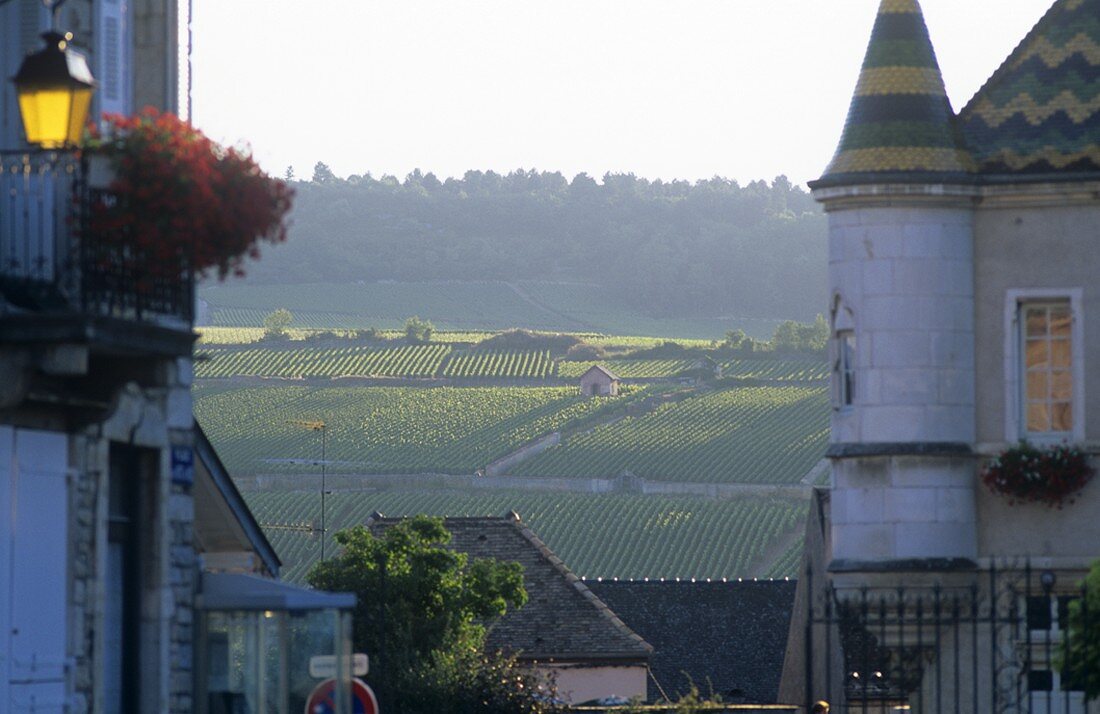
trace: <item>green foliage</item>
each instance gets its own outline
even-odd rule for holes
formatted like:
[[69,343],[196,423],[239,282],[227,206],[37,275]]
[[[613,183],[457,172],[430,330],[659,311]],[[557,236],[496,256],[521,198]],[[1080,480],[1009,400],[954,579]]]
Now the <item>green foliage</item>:
[[[406,178],[358,176],[333,181],[318,169],[313,183],[298,183],[294,225],[289,243],[254,267],[251,274],[261,282],[355,282],[361,280],[461,280],[558,281],[566,292],[602,292],[603,301],[588,300],[586,314],[567,312],[583,323],[602,325],[602,316],[623,306],[645,305],[645,314],[654,319],[737,314],[752,317],[786,316],[810,320],[826,293],[826,218],[808,193],[781,178],[744,184],[721,178],[697,181],[652,181],[631,175],[608,174],[599,183],[586,175],[569,179],[558,173],[517,170],[507,174],[477,171],[444,181],[413,173]],[[442,315],[409,307],[428,317],[441,323]],[[648,329],[626,328],[635,334],[660,334]],[[524,320],[498,326],[536,326]],[[700,336],[718,337],[728,326]],[[764,337],[746,326],[747,333]]]
[[421,344],[430,342],[434,328],[433,324],[429,321],[425,320],[421,320],[418,316],[413,316],[406,319],[404,328],[406,340],[412,344]]
[[523,352],[478,350],[462,353],[457,353],[451,356],[444,368],[443,375],[448,377],[477,378],[493,377],[498,378],[545,378],[551,376],[554,366],[548,351],[527,351]]
[[517,714],[543,711],[532,677],[521,672],[511,661],[482,655],[487,624],[527,602],[522,567],[517,563],[474,558],[446,548],[451,538],[441,518],[420,516],[392,525],[377,537],[362,525],[338,532],[334,538],[341,548],[336,558],[315,565],[308,576],[309,585],[326,590],[356,593],[353,639],[356,650],[372,654],[371,680],[378,691],[381,707],[406,714],[474,711]]
[[829,334],[829,328],[824,316],[819,314],[812,324],[805,324],[792,321],[785,321],[776,327],[771,344],[772,349],[776,351],[811,352],[823,352],[828,342]]
[[265,333],[264,336],[268,339],[287,339],[287,330],[293,321],[293,314],[285,308],[278,308],[264,317],[263,324]]
[[625,419],[576,436],[515,467],[515,475],[612,478],[627,470],[639,476],[655,480],[721,483],[795,483],[823,457],[828,441],[829,408],[824,387],[782,386],[726,389],[660,406],[654,413]]
[[565,354],[581,343],[580,339],[574,335],[555,333],[542,333],[519,329],[514,329],[498,333],[487,338],[478,343],[474,348],[479,350],[538,351],[547,351],[553,356],[559,356]]
[[[613,578],[725,578],[752,577],[771,565],[760,560],[775,541],[803,528],[807,505],[805,500],[747,496],[721,500],[681,495],[602,494],[495,490],[431,490],[425,486],[415,490],[398,489],[375,492],[337,492],[328,497],[329,528],[340,529],[363,523],[375,510],[392,517],[422,513],[453,516],[502,515],[513,509],[579,576]],[[248,503],[260,523],[295,525],[312,523],[319,517],[317,492],[248,492]],[[267,532],[284,565],[283,578],[299,583],[318,556],[318,542],[307,532],[275,527]],[[773,577],[796,576],[795,569],[771,571]]]
[[[1090,570],[1084,582],[1084,598],[1069,602],[1069,628],[1061,648],[1061,658],[1063,669],[1063,681],[1072,683],[1072,689],[1084,691],[1088,700],[1100,698],[1100,561],[1096,561]],[[1071,688],[1064,684],[1063,689]]]

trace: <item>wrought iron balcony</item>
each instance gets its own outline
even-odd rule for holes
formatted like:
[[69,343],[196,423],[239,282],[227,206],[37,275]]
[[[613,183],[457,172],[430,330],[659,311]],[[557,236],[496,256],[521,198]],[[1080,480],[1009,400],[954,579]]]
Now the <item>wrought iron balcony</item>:
[[90,186],[85,165],[71,154],[46,152],[38,153],[0,153],[0,296],[4,316],[35,315],[71,316],[137,323],[189,332],[193,316],[194,282],[191,270],[182,255],[174,265],[152,265],[126,246],[120,235],[97,235],[90,219],[96,204],[105,205],[118,199],[104,188]]

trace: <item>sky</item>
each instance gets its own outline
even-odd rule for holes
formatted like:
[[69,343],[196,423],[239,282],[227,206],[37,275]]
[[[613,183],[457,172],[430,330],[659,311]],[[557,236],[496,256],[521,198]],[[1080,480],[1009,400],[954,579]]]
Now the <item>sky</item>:
[[[281,176],[292,165],[298,178],[310,178],[315,162],[324,161],[337,174],[407,175],[415,167],[443,178],[475,169],[505,173],[518,168],[580,173],[630,172],[649,178],[694,180],[718,175],[745,182],[785,175],[800,185],[819,176],[837,145],[879,0],[312,0],[192,0],[192,121],[223,144],[248,144],[266,171]],[[921,0],[953,107],[960,109],[1049,7],[1052,0]]]

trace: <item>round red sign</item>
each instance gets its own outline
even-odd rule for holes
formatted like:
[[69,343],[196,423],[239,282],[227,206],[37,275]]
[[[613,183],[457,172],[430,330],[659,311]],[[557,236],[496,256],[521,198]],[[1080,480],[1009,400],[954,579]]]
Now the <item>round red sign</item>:
[[[304,714],[336,714],[336,679],[327,679],[316,686],[307,700]],[[353,714],[379,714],[378,703],[372,690],[365,682],[356,678],[351,681],[351,701]]]

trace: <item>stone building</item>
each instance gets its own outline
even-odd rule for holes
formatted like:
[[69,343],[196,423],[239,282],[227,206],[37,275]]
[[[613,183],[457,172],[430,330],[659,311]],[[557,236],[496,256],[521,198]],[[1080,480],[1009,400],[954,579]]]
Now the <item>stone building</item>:
[[603,366],[597,364],[589,368],[580,378],[580,386],[581,394],[585,396],[616,396],[619,390],[620,378]]
[[[1016,502],[990,491],[978,479],[983,464],[1022,438],[1040,446],[1069,442],[1094,454],[1100,439],[1100,372],[1089,365],[1100,358],[1100,254],[1093,244],[1100,231],[1100,0],[1057,0],[970,102],[957,115],[951,108],[917,0],[882,0],[839,148],[824,175],[810,186],[828,214],[832,375],[831,494],[814,502],[823,508],[823,537],[813,537],[827,571],[811,575],[816,587],[859,598],[892,591],[891,615],[847,622],[830,644],[849,648],[838,670],[819,664],[814,682],[805,682],[805,661],[790,661],[786,679],[800,697],[865,695],[916,703],[963,701],[962,711],[1028,710],[1038,695],[1060,711],[1082,711],[1083,699],[1050,655],[1066,632],[1066,607],[1089,563],[1100,557],[1100,484],[1091,484],[1061,510]],[[932,626],[923,635],[956,645],[953,655],[922,640],[927,666],[916,665],[911,618],[921,590],[962,599],[962,619],[989,647]],[[835,656],[823,639],[840,614],[824,612],[813,657]],[[880,666],[864,671],[852,665],[852,646],[876,653]],[[806,614],[792,628],[805,646]],[[901,587],[914,599],[897,606]],[[1033,640],[1051,643],[1046,649],[1029,647]],[[960,665],[971,653],[979,666]]]

